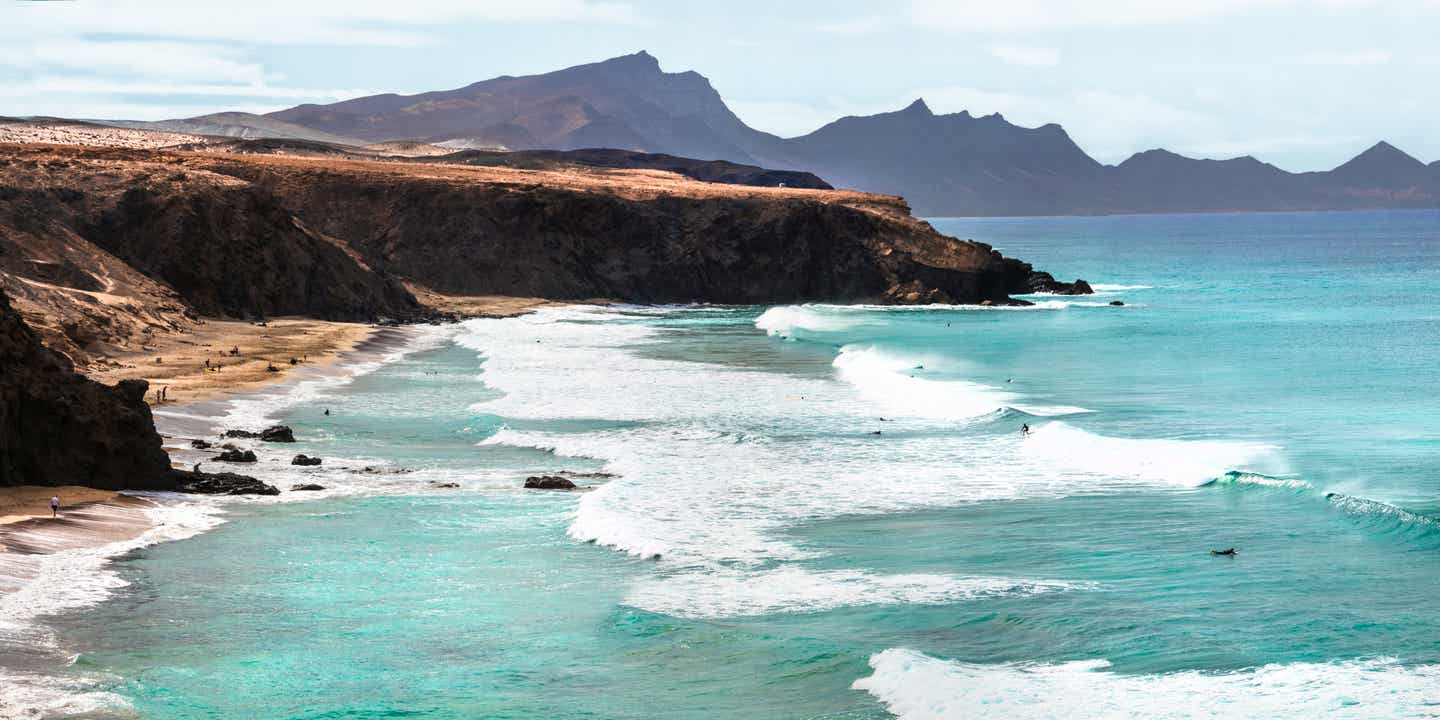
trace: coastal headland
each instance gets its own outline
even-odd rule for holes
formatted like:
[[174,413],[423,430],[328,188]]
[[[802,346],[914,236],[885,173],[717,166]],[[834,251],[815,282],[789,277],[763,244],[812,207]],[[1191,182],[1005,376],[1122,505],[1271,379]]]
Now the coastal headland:
[[[984,244],[947,237],[914,216],[900,197],[831,189],[818,177],[791,188],[761,167],[710,173],[714,183],[694,179],[704,165],[667,156],[626,155],[622,161],[561,153],[526,156],[521,168],[429,151],[396,158],[393,148],[369,157],[316,144],[252,143],[97,127],[29,124],[8,139],[51,141],[0,144],[0,280],[7,331],[2,486],[82,486],[102,491],[198,487],[197,476],[171,467],[147,406],[202,401],[270,383],[359,347],[381,326],[522,313],[547,302],[598,302],[759,304],[805,302],[1025,304],[1011,295],[1033,292],[1085,293],[1085,282],[1064,283]],[[36,510],[15,494],[15,516],[34,516]],[[77,490],[75,499],[106,501]]]

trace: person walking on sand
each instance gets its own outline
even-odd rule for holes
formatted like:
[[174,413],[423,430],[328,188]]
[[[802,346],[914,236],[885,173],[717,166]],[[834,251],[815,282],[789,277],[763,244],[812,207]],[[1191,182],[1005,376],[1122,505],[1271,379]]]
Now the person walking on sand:
[[50,500],[50,504],[52,511],[52,518],[58,517],[58,509],[60,505],[60,501],[58,496],[53,496]]

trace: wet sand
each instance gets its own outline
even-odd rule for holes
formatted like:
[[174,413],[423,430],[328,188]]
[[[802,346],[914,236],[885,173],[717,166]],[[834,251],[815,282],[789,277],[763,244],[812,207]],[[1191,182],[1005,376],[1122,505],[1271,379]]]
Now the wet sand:
[[39,486],[0,487],[0,525],[41,517],[47,518],[51,517],[50,498],[59,497],[62,507],[111,500],[119,494],[115,491],[101,490],[78,486],[43,487]]

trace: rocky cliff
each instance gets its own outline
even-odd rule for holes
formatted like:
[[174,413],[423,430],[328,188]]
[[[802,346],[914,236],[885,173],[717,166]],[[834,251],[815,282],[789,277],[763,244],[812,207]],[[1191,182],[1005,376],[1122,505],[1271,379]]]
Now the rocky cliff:
[[812,301],[922,303],[1011,303],[1010,294],[1036,290],[1065,291],[1073,289],[983,244],[948,238],[912,216],[902,198],[851,192],[715,185],[652,172],[551,173],[448,166],[406,166],[394,163],[312,162],[274,158],[236,159],[211,156],[204,165],[211,172],[231,174],[268,191],[309,228],[342,241],[368,265],[449,295],[518,295],[562,299],[608,298],[633,302],[700,302],[758,304]]
[[104,489],[174,489],[170,464],[143,398],[148,387],[144,381],[127,381],[111,388],[78,375],[65,357],[44,347],[35,333],[25,325],[4,294],[0,292],[0,486],[29,485],[82,485]]
[[168,288],[195,313],[244,318],[277,315],[305,315],[322,319],[352,321],[417,317],[422,309],[398,280],[375,272],[336,243],[299,223],[276,196],[251,184],[185,165],[180,156],[139,150],[46,148],[38,146],[0,146],[0,249],[7,270],[25,277],[23,265],[36,257],[56,255],[55,246],[88,247],[95,259],[70,262],[82,283],[51,283],[73,290],[106,294],[123,277],[103,271],[99,255],[116,259]]
[[[667,171],[570,167],[555,170],[187,152],[14,146],[0,154],[0,229],[7,229],[5,252],[21,260],[34,254],[41,238],[72,237],[173,290],[194,312],[244,317],[291,314],[346,320],[419,317],[423,310],[400,281],[449,295],[508,295],[568,299],[603,298],[634,302],[782,303],[812,301],[1007,303],[1015,292],[1072,290],[982,244],[946,237],[912,216],[902,198],[844,191],[726,185],[696,181]],[[107,280],[87,275],[101,291]]]

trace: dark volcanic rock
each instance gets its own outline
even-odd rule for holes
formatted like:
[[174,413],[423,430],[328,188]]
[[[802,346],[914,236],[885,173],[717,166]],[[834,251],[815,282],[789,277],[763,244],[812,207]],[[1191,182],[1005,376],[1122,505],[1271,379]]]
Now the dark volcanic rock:
[[563,477],[555,476],[532,476],[525,479],[523,488],[530,489],[557,490],[566,490],[575,489],[576,485],[571,481]]
[[311,457],[304,454],[298,454],[292,459],[291,464],[298,466],[317,466],[323,463],[322,458],[318,457]]
[[19,485],[83,485],[105,489],[171,489],[175,486],[168,474],[170,464],[144,398],[149,388],[144,380],[128,380],[111,387],[90,380],[76,373],[68,359],[42,346],[38,338],[11,307],[8,298],[0,292],[0,487]]
[[440,489],[455,489],[460,487],[459,483],[451,482],[431,482],[432,487]]
[[249,450],[240,450],[226,450],[214,458],[216,461],[240,463],[252,463],[257,462],[257,458],[254,452]]
[[1086,295],[1093,294],[1093,290],[1087,281],[1079,279],[1071,283],[1056,280],[1049,272],[1031,271],[1022,281],[1014,292],[1018,294],[1045,293],[1059,295]]
[[193,449],[210,449],[213,445],[209,442],[202,439],[193,439],[190,444]]
[[180,470],[171,470],[170,473],[175,482],[177,491],[189,493],[220,495],[279,495],[279,489],[249,476],[226,472],[218,473],[210,473]]
[[281,442],[294,443],[295,439],[291,428],[283,425],[277,425],[266,428],[259,432],[235,429],[225,431],[221,437],[228,438],[258,439],[265,442]]
[[321,491],[326,489],[324,486],[311,483],[309,484],[300,484],[294,485],[289,489],[292,491]]
[[1118,300],[1114,300],[1109,303],[1110,306],[1120,307],[1126,304],[1122,301]]
[[295,443],[295,439],[291,428],[283,425],[279,425],[266,428],[259,435],[260,440],[264,442]]
[[241,317],[301,314],[332,320],[370,321],[381,316],[404,317],[421,315],[420,306],[398,280],[379,275],[300,223],[284,209],[281,200],[262,189],[246,185],[212,185],[192,181],[175,184],[135,183],[113,206],[97,210],[99,214],[76,218],[73,226],[83,236],[147,274],[172,286],[194,309],[204,314]]

